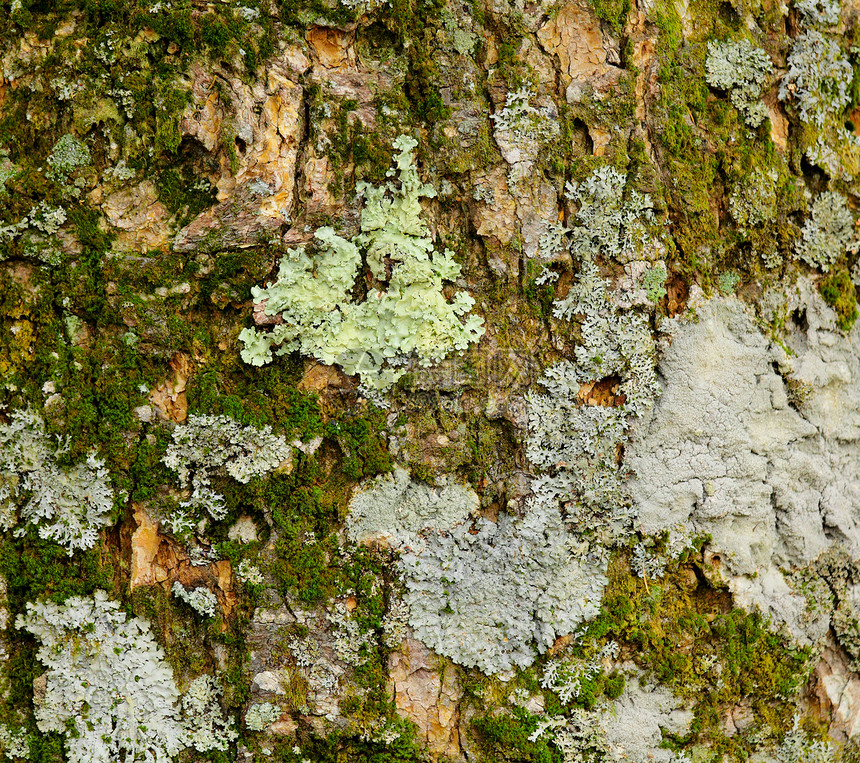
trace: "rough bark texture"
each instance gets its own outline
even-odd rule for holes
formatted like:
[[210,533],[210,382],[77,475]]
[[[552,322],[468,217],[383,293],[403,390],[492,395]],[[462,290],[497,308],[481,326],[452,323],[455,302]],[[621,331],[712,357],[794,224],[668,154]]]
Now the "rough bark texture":
[[[68,604],[63,617],[98,590],[150,625],[181,696],[201,676],[213,676],[218,705],[195,716],[188,695],[161,711],[187,730],[169,756],[181,761],[553,761],[815,761],[860,759],[860,340],[855,287],[860,285],[853,212],[860,202],[860,5],[768,0],[580,0],[523,4],[501,0],[157,0],[0,0],[0,527],[0,579],[3,583],[0,749],[10,760],[67,761],[95,699],[47,722],[56,701],[34,603]],[[144,722],[97,760],[154,760]],[[96,659],[93,624],[69,639],[72,671]],[[270,361],[246,339],[293,328],[296,340]],[[107,698],[102,714],[133,713],[132,688]],[[175,592],[214,598],[214,614]],[[300,275],[287,287],[281,258]]]

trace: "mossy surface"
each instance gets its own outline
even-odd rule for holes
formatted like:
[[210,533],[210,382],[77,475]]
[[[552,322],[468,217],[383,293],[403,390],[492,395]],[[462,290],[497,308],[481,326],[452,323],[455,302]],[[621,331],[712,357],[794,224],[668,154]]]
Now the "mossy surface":
[[839,328],[846,332],[850,331],[858,317],[857,296],[855,286],[848,272],[843,269],[832,273],[819,284],[819,290],[826,303],[832,307],[836,313]]
[[[795,257],[812,199],[829,190],[845,195],[852,214],[858,207],[856,146],[860,84],[857,63],[840,135],[799,123],[793,105],[778,102],[776,81],[765,87],[770,118],[751,130],[725,93],[708,86],[704,72],[709,42],[747,40],[782,68],[800,29],[774,0],[663,2],[637,10],[626,0],[590,0],[606,60],[575,94],[561,60],[540,39],[558,7],[486,2],[283,0],[202,6],[185,0],[0,0],[0,309],[0,427],[11,409],[33,408],[69,447],[59,460],[68,467],[92,455],[105,461],[115,498],[109,526],[93,549],[73,555],[31,532],[0,537],[0,568],[11,618],[37,598],[59,602],[103,588],[127,610],[150,621],[182,688],[203,672],[220,676],[226,709],[243,729],[229,752],[183,753],[181,760],[233,761],[243,745],[256,760],[395,763],[430,760],[426,738],[392,699],[384,621],[403,588],[398,552],[381,544],[355,547],[343,530],[351,494],[359,483],[401,465],[429,485],[452,476],[477,490],[482,517],[527,513],[534,470],[525,457],[525,396],[546,367],[575,354],[582,322],[555,319],[552,302],[567,295],[580,264],[562,254],[535,254],[544,223],[574,224],[577,212],[563,188],[609,165],[626,175],[624,194],[649,193],[666,248],[646,255],[663,266],[647,271],[648,324],[659,337],[664,318],[683,315],[692,290],[758,303],[812,272]],[[463,695],[452,715],[463,745],[480,760],[561,762],[564,756],[548,737],[529,742],[541,717],[598,712],[642,672],[695,709],[690,733],[663,743],[698,760],[742,760],[782,738],[800,707],[815,653],[795,646],[758,613],[741,611],[699,550],[690,551],[656,579],[630,571],[631,551],[615,545],[601,612],[573,642],[560,643],[507,683],[445,664]],[[389,178],[391,141],[401,134],[416,136],[419,176],[439,193],[420,202],[435,249],[453,249],[463,272],[444,295],[467,290],[488,329],[481,344],[428,370],[404,357],[405,374],[379,407],[361,395],[356,382],[293,353],[259,369],[241,362],[236,337],[252,321],[252,287],[270,281],[279,258],[327,224],[352,237],[361,223],[356,183],[382,184]],[[284,670],[286,738],[244,729],[241,714],[264,694],[253,684],[260,610],[324,613],[343,601],[371,640],[366,663],[347,669],[333,724],[307,710],[312,688],[286,647],[288,636],[306,637],[312,626],[293,623],[278,634],[269,669]],[[163,521],[187,497],[162,460],[175,429],[197,414],[227,415],[247,426],[268,426],[294,444],[292,463],[244,483],[218,473],[211,485],[224,498],[225,518],[179,537]],[[193,538],[225,563],[233,606],[229,614],[201,622],[160,584],[130,586],[138,511],[160,522],[161,537],[184,566]],[[283,76],[301,93],[297,132],[271,130],[267,158],[283,159],[298,134],[296,165],[277,170],[297,186],[279,213],[285,222],[234,247],[226,234],[259,216],[237,201],[259,169],[242,164],[264,118],[281,119],[277,78]],[[0,719],[31,734],[31,761],[64,760],[62,736],[38,734],[34,719],[35,642],[9,627]],[[519,88],[547,101],[556,132],[523,166],[505,163],[494,118]],[[814,283],[846,334],[857,320],[856,250],[850,245]],[[591,661],[613,640],[621,648],[616,662],[588,678],[568,703],[540,682],[550,658]],[[175,235],[206,212],[225,218],[191,251],[175,250]],[[224,113],[220,144],[210,149],[188,124],[209,109]],[[133,197],[131,230],[110,223],[117,192]],[[738,706],[755,718],[750,728],[728,737],[723,719]],[[801,412],[816,390],[788,376],[789,403]],[[364,300],[387,281],[372,278],[363,260],[353,299]],[[254,92],[254,106],[236,114],[226,92],[235,85]],[[532,713],[509,700],[516,688],[542,700],[543,712]],[[823,32],[850,52],[860,26]],[[259,566],[264,583],[241,583],[235,574],[243,562]],[[229,532],[240,518],[253,522],[257,538],[245,543]],[[826,167],[809,158],[820,139],[834,148]],[[602,276],[621,279],[627,262],[599,261]],[[199,70],[213,75],[213,88],[202,95],[191,87]],[[761,315],[778,343],[787,319]],[[136,239],[150,215],[164,230]],[[60,162],[56,146],[74,147],[75,161]],[[817,737],[827,732],[827,719],[803,727]]]

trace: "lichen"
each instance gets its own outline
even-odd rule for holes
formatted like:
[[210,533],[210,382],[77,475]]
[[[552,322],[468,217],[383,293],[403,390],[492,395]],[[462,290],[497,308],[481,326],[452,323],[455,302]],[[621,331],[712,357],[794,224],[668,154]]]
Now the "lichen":
[[792,727],[785,736],[780,746],[776,752],[776,756],[779,763],[832,763],[835,759],[835,749],[833,744],[827,741],[817,740],[813,738],[800,727],[800,715],[794,715]]
[[217,599],[215,595],[205,587],[199,587],[192,589],[187,589],[179,581],[175,581],[171,589],[173,594],[184,602],[199,614],[205,617],[214,617],[217,612]]
[[717,285],[720,292],[724,295],[730,295],[734,293],[740,281],[740,275],[734,271],[727,271],[718,275]]
[[[299,351],[327,363],[340,365],[347,374],[360,374],[363,385],[379,392],[389,389],[406,371],[397,367],[414,356],[424,367],[439,361],[454,351],[462,351],[480,338],[484,331],[482,318],[467,314],[475,302],[466,292],[458,291],[450,303],[442,293],[444,282],[456,279],[461,272],[451,250],[435,251],[428,226],[421,218],[420,198],[436,196],[435,188],[420,181],[412,152],[418,142],[404,134],[394,142],[399,187],[390,182],[378,187],[362,182],[356,186],[365,203],[361,217],[361,234],[351,242],[339,236],[330,228],[322,228],[315,233],[319,251],[312,257],[302,250],[291,250],[281,262],[278,279],[265,289],[255,288],[251,293],[264,314],[280,321],[268,334],[248,328],[241,331],[243,361],[258,366],[272,361],[272,348],[278,345],[277,354]],[[352,290],[359,272],[362,250],[374,283],[363,302],[352,302]]]
[[247,559],[242,559],[239,564],[236,570],[236,576],[242,583],[253,585],[262,585],[264,582],[264,578],[260,569]]
[[10,424],[0,425],[0,526],[7,531],[17,526],[16,535],[26,533],[26,524],[36,527],[41,538],[53,540],[65,547],[70,557],[76,550],[92,548],[96,543],[100,529],[108,524],[114,498],[104,462],[91,452],[83,464],[65,467],[57,461],[69,450],[69,441],[50,436],[46,431],[44,421],[31,410],[12,412]]
[[35,714],[39,731],[64,733],[68,763],[111,763],[117,760],[169,763],[183,747],[183,731],[175,709],[178,695],[171,672],[145,621],[139,618],[128,619],[119,603],[111,601],[104,591],[97,591],[92,598],[71,597],[64,604],[46,603],[27,604],[27,614],[17,617],[16,627],[29,631],[41,644],[36,656],[47,668],[47,686],[44,698],[37,703]]
[[248,729],[252,731],[263,731],[280,718],[282,713],[280,707],[268,702],[255,703],[248,708],[245,717],[245,723]]
[[193,526],[200,515],[208,516],[217,521],[223,520],[227,512],[223,496],[212,489],[212,478],[225,474],[246,485],[252,477],[266,475],[292,458],[292,446],[283,436],[274,434],[270,427],[244,426],[228,416],[190,415],[185,426],[178,426],[173,430],[171,442],[162,460],[165,465],[176,473],[182,486],[190,492],[190,496],[179,504],[180,508],[169,520],[174,533],[181,535]]
[[841,0],[799,0],[795,4],[795,8],[800,14],[805,25],[827,27],[833,26],[839,23],[841,10]]
[[[710,534],[709,548],[719,557],[723,577],[728,581],[739,605],[760,608],[786,627],[798,643],[812,643],[825,636],[830,616],[806,617],[804,600],[790,591],[780,569],[805,566],[830,547],[834,527],[846,538],[855,535],[856,520],[846,509],[857,493],[856,428],[849,423],[856,411],[857,362],[850,338],[839,333],[832,312],[808,281],[801,281],[790,310],[805,316],[806,328],[789,323],[786,341],[793,355],[765,339],[738,298],[716,298],[698,308],[698,321],[678,329],[665,349],[659,372],[664,388],[658,404],[635,427],[626,448],[626,465],[636,476],[628,483],[638,514],[636,521],[643,533],[654,534],[686,526],[689,535]],[[789,386],[776,368],[828,392],[812,394],[800,410],[789,405]]]
[[756,128],[768,117],[767,108],[761,100],[762,92],[773,68],[770,58],[764,50],[753,47],[748,40],[743,39],[738,41],[708,42],[708,56],[705,63],[707,83],[713,87],[727,91],[732,103],[750,127]]
[[[623,485],[624,474],[617,460],[618,451],[625,441],[630,421],[646,412],[659,391],[654,370],[655,350],[646,315],[617,309],[610,300],[606,283],[593,263],[585,260],[579,274],[579,279],[564,299],[554,303],[554,314],[564,318],[582,317],[581,342],[574,350],[575,361],[562,361],[546,370],[541,382],[546,393],[532,392],[528,393],[529,435],[526,452],[530,461],[546,471],[533,482],[534,502],[539,505],[553,505],[560,501],[568,502],[568,512],[579,528],[591,532],[609,532],[605,539],[618,537],[630,531],[630,511]],[[582,386],[617,377],[613,398],[618,404],[582,406],[579,396]]]
[[837,43],[825,37],[819,31],[808,31],[798,37],[793,45],[787,62],[788,70],[780,85],[779,96],[782,101],[797,100],[800,119],[821,129],[832,116],[839,115],[848,103],[853,75],[853,69]]
[[764,169],[756,168],[746,177],[733,188],[729,198],[729,209],[734,220],[743,228],[753,227],[761,225],[774,217],[776,212],[778,171],[774,168]]
[[624,263],[639,259],[652,260],[661,258],[666,249],[654,233],[655,219],[651,197],[634,190],[625,193],[626,180],[624,175],[612,167],[602,165],[580,183],[568,182],[565,188],[565,195],[567,199],[577,205],[576,219],[579,224],[571,230],[567,248],[575,258],[592,257],[596,252],[607,258]]
[[351,541],[358,543],[369,539],[385,538],[393,545],[404,545],[413,542],[419,533],[426,528],[446,530],[463,521],[478,510],[480,503],[476,492],[462,485],[452,484],[436,488],[420,482],[411,481],[408,472],[398,466],[392,474],[378,477],[356,492],[350,503],[347,527]]
[[50,178],[59,183],[65,183],[73,172],[80,167],[88,165],[91,161],[91,156],[88,147],[71,134],[65,134],[57,142],[47,160],[51,168],[47,174]]
[[543,654],[558,637],[573,632],[581,622],[596,614],[605,581],[605,560],[598,554],[591,556],[573,554],[574,539],[565,528],[557,509],[533,510],[520,520],[505,513],[495,522],[479,518],[472,527],[465,522],[444,533],[430,533],[418,547],[403,553],[402,564],[410,624],[419,639],[436,651],[467,667],[476,667],[490,675],[527,667],[535,660],[535,649]]
[[530,102],[535,96],[526,86],[518,90],[507,93],[504,107],[497,113],[491,115],[497,131],[505,133],[508,140],[515,145],[541,144],[559,135],[560,130],[559,123],[548,107],[539,108],[532,106]]
[[648,300],[653,303],[658,303],[667,293],[665,285],[668,275],[665,265],[661,263],[648,269],[642,280],[642,284]]
[[221,689],[211,675],[201,675],[192,682],[181,698],[181,720],[184,734],[183,739],[185,745],[193,748],[199,752],[218,751],[226,751],[231,743],[238,737],[232,717],[225,719],[218,702]]
[[362,628],[359,622],[351,616],[344,602],[335,602],[332,610],[326,614],[326,618],[332,626],[333,644],[334,653],[339,660],[353,666],[359,666],[364,664],[368,661],[374,641],[374,632]]
[[827,191],[818,195],[812,204],[810,217],[805,223],[795,249],[795,256],[811,266],[827,272],[833,264],[843,256],[854,239],[854,220],[845,196],[839,192]]
[[10,726],[5,723],[0,723],[0,749],[8,760],[30,759],[30,753],[29,736],[24,729],[13,730]]

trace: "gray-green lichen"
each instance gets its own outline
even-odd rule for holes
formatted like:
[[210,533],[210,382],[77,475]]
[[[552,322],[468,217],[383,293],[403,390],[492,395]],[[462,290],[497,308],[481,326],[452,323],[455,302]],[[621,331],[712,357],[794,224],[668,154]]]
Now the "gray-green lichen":
[[531,665],[537,653],[544,653],[558,637],[572,633],[578,625],[597,613],[605,581],[605,558],[583,554],[574,537],[567,532],[557,509],[539,508],[519,518],[503,513],[495,523],[484,518],[457,526],[447,532],[428,533],[421,543],[401,557],[410,624],[418,638],[436,651],[467,667],[476,667],[488,674],[504,673]]
[[241,483],[248,483],[252,477],[261,476],[291,462],[292,446],[284,437],[273,433],[270,427],[244,426],[228,416],[191,415],[184,426],[178,426],[173,430],[171,442],[162,460],[166,466],[175,472],[183,488],[191,494],[179,503],[179,509],[171,514],[168,520],[175,534],[184,535],[204,516],[217,521],[226,517],[226,507],[223,496],[212,489],[212,478],[226,474]]
[[87,146],[71,134],[65,134],[57,142],[47,160],[50,167],[48,174],[50,178],[59,183],[65,183],[69,177],[76,169],[88,165],[91,161],[91,155]]
[[[640,304],[633,294],[641,288],[646,299],[640,301],[649,308],[648,293],[659,298],[667,274],[662,261],[651,266],[648,261],[664,251],[661,241],[653,234],[654,216],[649,198],[634,192],[623,198],[623,176],[611,169],[598,169],[581,185],[568,188],[568,197],[579,203],[578,226],[570,230],[569,249],[582,262],[576,281],[564,298],[553,302],[554,317],[579,322],[580,340],[573,351],[574,359],[562,361],[548,368],[540,382],[547,392],[530,391],[527,396],[529,423],[527,458],[544,472],[532,482],[533,505],[554,506],[563,501],[576,528],[607,540],[630,532],[630,505],[624,490],[624,473],[617,460],[631,420],[647,412],[659,390],[654,370],[655,350],[647,312],[622,308],[618,304]],[[627,262],[627,275],[617,293],[613,293],[593,259],[598,256]],[[579,396],[584,387],[602,382],[615,387],[609,405],[584,405]],[[649,272],[656,273],[649,287],[643,282]]]
[[280,717],[282,713],[280,707],[269,702],[259,702],[251,705],[248,709],[245,716],[245,723],[248,729],[252,731],[262,731],[266,729]]
[[[272,347],[278,355],[296,351],[327,363],[340,365],[347,374],[360,374],[363,385],[378,392],[389,389],[406,371],[399,367],[414,356],[424,366],[440,361],[452,352],[464,350],[483,335],[483,320],[469,313],[475,301],[464,291],[457,291],[450,303],[443,293],[444,282],[455,280],[461,272],[451,250],[435,251],[429,228],[421,217],[420,199],[437,195],[433,187],[420,181],[412,153],[418,141],[402,135],[395,142],[398,186],[391,182],[378,187],[360,182],[356,189],[366,202],[361,215],[361,234],[351,242],[339,236],[330,227],[317,230],[318,253],[312,257],[302,250],[292,249],[281,262],[278,279],[264,289],[251,290],[262,316],[275,318],[273,330],[265,333],[249,328],[240,333],[243,360],[258,366],[272,361]],[[362,251],[374,281],[363,302],[352,302],[353,290],[360,268]]]
[[408,472],[398,466],[392,474],[380,476],[357,492],[350,502],[347,526],[350,538],[354,542],[360,543],[372,539],[384,539],[396,546],[412,543],[423,529],[447,530],[476,513],[480,505],[479,497],[472,489],[455,483],[436,488],[423,483],[411,481]]
[[12,412],[10,424],[0,425],[0,527],[6,530],[16,528],[16,534],[25,534],[27,524],[36,527],[40,537],[62,544],[71,556],[76,550],[93,548],[100,530],[108,524],[114,498],[104,462],[91,453],[84,463],[71,466],[61,466],[57,459],[68,451],[69,442],[46,433],[44,422],[34,411],[19,411]]
[[185,602],[189,606],[199,614],[205,617],[214,617],[217,612],[217,599],[215,595],[205,587],[199,587],[192,589],[187,589],[179,581],[175,581],[171,589],[174,596]]
[[564,246],[576,258],[590,258],[597,255],[624,263],[639,259],[650,261],[662,257],[666,249],[655,232],[656,224],[651,197],[634,189],[625,194],[626,177],[617,170],[608,166],[600,166],[581,183],[568,183],[565,188],[565,197],[577,206],[576,213],[577,225],[569,231],[569,239]]
[[65,734],[68,763],[112,763],[116,761],[155,763],[169,763],[184,746],[183,729],[176,712],[178,694],[171,671],[146,622],[138,618],[129,619],[118,603],[110,600],[105,592],[99,590],[90,598],[73,597],[61,605],[50,603],[28,604],[26,614],[18,617],[16,627],[29,631],[41,643],[36,657],[47,667],[47,688],[35,711],[38,727],[43,733],[56,732]]
[[[808,565],[831,546],[833,537],[857,538],[857,521],[850,508],[857,499],[860,471],[856,445],[859,439],[856,391],[860,370],[851,339],[840,335],[833,314],[806,280],[801,282],[789,305],[805,316],[806,326],[789,324],[786,340],[792,356],[758,332],[753,319],[736,298],[715,299],[698,308],[698,321],[679,328],[666,347],[659,369],[663,390],[658,403],[634,428],[627,447],[626,464],[636,474],[629,487],[637,510],[636,524],[649,534],[684,528],[691,535],[710,534],[712,551],[718,554],[738,603],[761,608],[786,625],[797,640],[810,644],[821,638],[828,627],[829,611],[805,619],[803,599],[792,594],[780,570]],[[821,392],[810,396],[800,411],[789,403],[789,377],[808,382]]]
[[193,748],[199,752],[218,751],[226,751],[238,735],[232,718],[225,718],[219,704],[218,699],[222,692],[215,679],[209,675],[203,675],[193,680],[182,697],[180,705],[185,746]]
[[735,221],[743,228],[749,228],[761,225],[774,217],[776,212],[778,171],[773,167],[766,169],[756,168],[746,177],[734,187],[729,197],[729,209]]
[[800,14],[805,24],[816,27],[830,27],[839,23],[841,10],[841,0],[800,0],[795,3],[795,7]]
[[758,127],[768,116],[767,109],[761,99],[763,90],[772,71],[772,62],[764,50],[753,47],[748,40],[743,39],[738,41],[708,42],[708,56],[706,60],[707,83],[713,87],[727,91],[732,103],[750,127]]
[[811,215],[804,225],[798,242],[795,249],[795,255],[809,265],[825,272],[838,260],[843,257],[854,241],[854,218],[847,205],[847,199],[842,193],[827,191],[817,196],[811,206]]
[[779,96],[782,100],[796,102],[801,120],[822,128],[830,118],[840,113],[848,103],[850,86],[853,78],[853,70],[849,61],[836,42],[813,30],[804,33],[795,40],[788,59],[788,71],[780,84]]

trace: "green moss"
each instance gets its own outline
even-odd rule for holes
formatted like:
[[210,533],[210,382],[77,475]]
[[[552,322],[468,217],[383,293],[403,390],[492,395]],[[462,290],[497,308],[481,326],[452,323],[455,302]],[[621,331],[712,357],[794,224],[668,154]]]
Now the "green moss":
[[383,23],[398,37],[401,51],[406,56],[408,67],[404,88],[413,120],[430,124],[444,120],[450,115],[450,110],[443,102],[439,85],[442,80],[436,60],[435,43],[440,14],[445,5],[444,0],[392,0],[382,16]]
[[[355,100],[333,98],[319,86],[313,85],[307,90],[313,116],[312,124],[318,140],[327,146],[326,153],[334,176],[328,187],[334,196],[349,198],[354,192],[356,182],[361,180],[374,183],[382,183],[390,166],[390,153],[387,149],[397,134],[391,127],[378,124],[375,130],[369,132],[356,113],[358,104]],[[385,98],[380,94],[375,105],[382,110]]]
[[620,697],[623,692],[625,684],[625,680],[624,675],[616,671],[606,678],[605,694],[610,699],[616,699]]
[[173,167],[168,167],[159,173],[156,180],[156,185],[159,199],[165,206],[170,213],[177,216],[177,224],[181,228],[202,212],[213,205],[216,200],[215,189],[207,179],[196,177],[187,167],[183,167],[181,171]]
[[847,270],[841,269],[833,272],[819,283],[819,291],[826,303],[834,309],[837,315],[837,323],[840,329],[846,332],[850,331],[858,316],[857,297],[855,287]]
[[202,43],[210,48],[213,54],[221,56],[225,54],[228,44],[240,35],[242,24],[235,18],[225,18],[215,13],[211,12],[203,16],[200,22],[200,36]]
[[512,763],[558,763],[562,758],[559,750],[550,744],[546,738],[532,742],[527,738],[536,730],[538,718],[520,708],[514,708],[511,714],[504,712],[495,715],[488,713],[478,716],[472,721],[471,730],[486,761],[508,761]]
[[626,23],[630,8],[630,4],[629,0],[590,0],[593,9],[598,17],[609,23],[615,33],[620,36]]
[[322,0],[278,0],[277,6],[280,11],[280,18],[284,23],[302,30],[302,34],[306,27],[316,24],[338,28],[342,28],[356,21],[361,13],[360,6],[352,8],[340,3],[330,4]]
[[237,361],[229,365],[204,368],[195,376],[193,385],[188,393],[189,409],[194,412],[227,415],[240,421],[244,424],[257,426],[270,425],[289,438],[296,438],[306,442],[323,433],[322,412],[316,395],[298,390],[295,385],[299,380],[301,361],[281,363],[253,370]]
[[107,548],[101,545],[87,551],[78,551],[71,558],[63,547],[51,541],[43,540],[33,531],[28,531],[27,535],[19,539],[6,538],[0,541],[0,573],[7,582],[10,609],[13,615],[23,612],[25,603],[44,598],[59,603],[71,596],[89,596],[98,588],[110,591],[114,589],[114,565]]
[[189,608],[178,606],[169,591],[159,585],[136,587],[132,593],[129,608],[132,614],[145,618],[150,624],[180,687],[184,682],[205,672],[213,672],[209,652],[211,645],[208,630],[217,626],[208,626],[200,621],[195,615],[189,613]]
[[190,90],[181,89],[168,82],[161,81],[156,85],[155,100],[156,111],[154,145],[156,154],[163,152],[172,154],[176,152],[181,142],[180,118],[185,107],[191,98]]
[[77,207],[68,210],[68,217],[82,246],[82,253],[75,258],[63,263],[56,275],[56,282],[68,299],[67,306],[72,307],[79,316],[100,324],[109,323],[112,319],[106,300],[104,274],[102,270],[102,262],[105,255],[110,249],[113,236],[100,229],[100,216],[96,210],[86,207]]
[[302,754],[319,763],[343,763],[347,761],[362,761],[362,763],[420,763],[429,759],[417,741],[414,724],[406,719],[394,718],[389,723],[389,728],[400,733],[390,744],[354,736],[348,731],[335,731],[324,738],[312,737],[303,747]]
[[366,417],[347,417],[329,424],[326,429],[327,436],[337,442],[343,454],[341,470],[346,477],[355,481],[393,470],[393,462],[385,441],[379,432],[385,425],[385,415],[383,411],[377,410]]
[[168,44],[172,43],[178,47],[180,56],[189,55],[195,47],[195,26],[193,20],[193,12],[190,0],[179,0],[178,2],[163,5],[157,13],[152,13],[147,9],[141,9],[135,13],[134,20],[140,28],[150,27],[160,35]]
[[675,226],[675,242],[691,269],[702,269],[701,257],[704,249],[713,245],[718,233],[718,220],[713,207],[712,192],[717,182],[718,164],[715,156],[707,150],[706,132],[700,123],[705,121],[708,92],[703,79],[703,48],[686,48],[661,63],[659,77],[661,81],[660,97],[657,106],[661,128],[659,139],[665,152],[662,185],[665,201]]
[[700,553],[689,552],[679,564],[671,565],[665,578],[647,581],[631,574],[629,556],[622,553],[611,563],[600,615],[590,623],[582,642],[597,644],[613,639],[621,645],[621,659],[631,659],[694,706],[693,740],[706,741],[715,750],[723,751],[733,760],[750,753],[749,743],[743,736],[724,737],[722,721],[726,709],[742,701],[752,708],[760,722],[771,725],[777,734],[787,730],[793,713],[792,698],[808,678],[810,649],[800,648],[771,630],[769,622],[758,613],[748,613],[732,607],[729,593],[711,587],[706,581],[706,571]]

